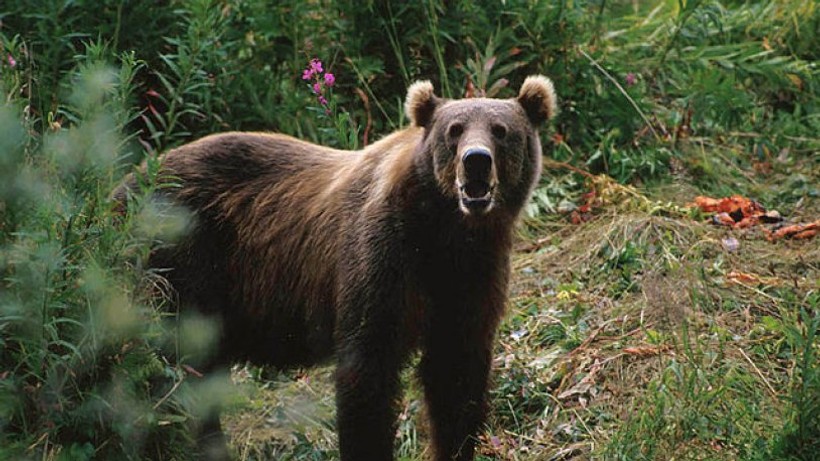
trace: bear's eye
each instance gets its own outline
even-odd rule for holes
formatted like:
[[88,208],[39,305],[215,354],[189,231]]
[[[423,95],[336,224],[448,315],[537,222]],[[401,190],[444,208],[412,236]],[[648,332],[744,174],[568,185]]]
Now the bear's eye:
[[451,138],[458,138],[463,132],[463,125],[459,123],[454,123],[449,126],[448,131],[448,136]]
[[505,138],[507,134],[507,129],[505,126],[496,124],[491,126],[491,131],[492,135],[496,138],[500,140]]

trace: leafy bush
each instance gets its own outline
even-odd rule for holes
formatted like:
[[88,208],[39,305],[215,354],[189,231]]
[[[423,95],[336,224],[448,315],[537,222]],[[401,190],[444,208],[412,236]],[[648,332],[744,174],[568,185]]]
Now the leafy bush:
[[15,101],[0,108],[3,121],[2,206],[3,221],[0,260],[3,290],[0,299],[0,325],[3,335],[0,357],[3,373],[0,389],[3,458],[40,458],[58,455],[63,459],[121,458],[138,459],[149,453],[181,453],[185,451],[184,408],[164,397],[180,374],[157,352],[165,333],[156,308],[138,302],[142,274],[132,266],[144,257],[147,246],[127,229],[135,223],[119,223],[107,200],[129,146],[118,134],[132,115],[121,105],[131,98],[132,79],[139,66],[130,54],[122,54],[119,69],[94,61],[91,55],[102,49],[92,44],[78,67],[65,77],[75,89],[57,111],[72,122],[67,129],[53,125],[40,137],[25,139],[35,124]]

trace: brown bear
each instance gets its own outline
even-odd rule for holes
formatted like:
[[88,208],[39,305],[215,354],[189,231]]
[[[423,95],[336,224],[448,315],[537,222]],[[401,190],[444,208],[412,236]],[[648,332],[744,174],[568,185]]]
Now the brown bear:
[[[160,188],[158,194],[191,210],[195,221],[191,232],[176,245],[156,250],[150,260],[152,267],[164,268],[182,307],[217,316],[221,325],[218,352],[210,365],[223,367],[237,360],[280,367],[307,366],[328,358],[336,358],[337,427],[342,461],[392,460],[400,389],[400,372],[415,351],[421,351],[419,371],[431,427],[433,460],[473,460],[476,437],[484,421],[494,335],[505,305],[514,224],[540,175],[542,151],[537,128],[556,113],[556,99],[550,79],[534,75],[524,81],[517,98],[448,100],[435,96],[430,82],[417,82],[409,88],[405,108],[412,125],[356,152],[336,150],[277,134],[235,132],[209,136],[166,153],[160,170],[175,186]],[[133,176],[115,194],[121,204],[137,179]]]

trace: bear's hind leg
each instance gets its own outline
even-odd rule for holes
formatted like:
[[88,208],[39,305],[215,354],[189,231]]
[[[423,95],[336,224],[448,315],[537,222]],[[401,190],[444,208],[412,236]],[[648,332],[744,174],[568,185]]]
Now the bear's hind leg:
[[202,420],[197,437],[197,445],[200,452],[201,459],[207,461],[228,461],[232,460],[227,443],[227,438],[222,429],[219,417],[219,412],[213,411]]

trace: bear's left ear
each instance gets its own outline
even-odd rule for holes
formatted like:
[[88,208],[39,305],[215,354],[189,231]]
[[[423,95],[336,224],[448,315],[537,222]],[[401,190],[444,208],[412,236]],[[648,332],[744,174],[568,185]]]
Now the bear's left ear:
[[557,105],[555,92],[553,84],[549,78],[541,75],[534,75],[526,78],[520,90],[517,100],[524,109],[530,121],[534,126],[538,126],[545,121],[554,117],[557,111]]
[[411,126],[426,127],[431,120],[440,99],[435,96],[433,86],[431,82],[426,80],[413,83],[408,89],[407,98],[405,104],[405,111],[410,121]]

